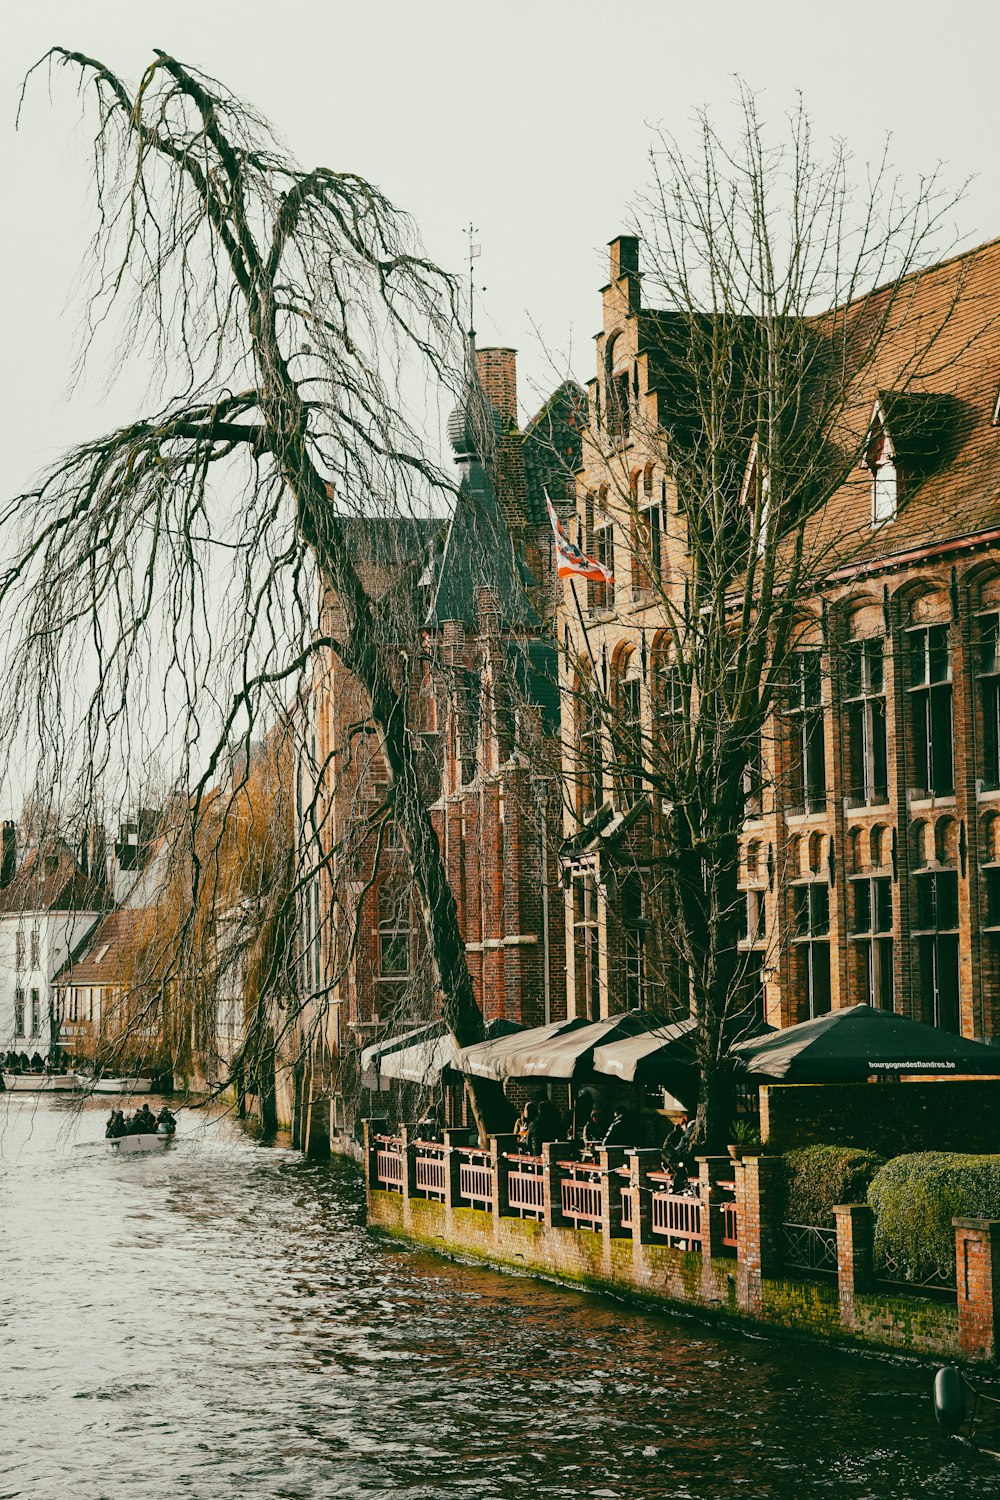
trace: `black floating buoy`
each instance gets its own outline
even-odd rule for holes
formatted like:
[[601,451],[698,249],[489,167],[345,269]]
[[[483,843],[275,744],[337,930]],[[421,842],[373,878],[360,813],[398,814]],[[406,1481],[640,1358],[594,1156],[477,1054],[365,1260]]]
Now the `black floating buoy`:
[[955,1365],[946,1365],[937,1371],[934,1379],[933,1394],[935,1415],[939,1425],[945,1434],[950,1437],[956,1434],[964,1423],[966,1416],[966,1404],[965,1385],[962,1375]]

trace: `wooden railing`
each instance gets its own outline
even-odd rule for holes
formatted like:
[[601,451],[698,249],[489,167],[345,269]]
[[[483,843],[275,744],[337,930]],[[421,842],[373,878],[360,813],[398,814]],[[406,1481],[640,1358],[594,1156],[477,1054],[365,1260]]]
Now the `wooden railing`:
[[605,1187],[600,1166],[578,1162],[560,1162],[559,1166],[566,1174],[561,1181],[561,1204],[563,1216],[573,1222],[578,1229],[582,1225],[595,1230],[600,1229],[605,1215]]
[[480,1148],[452,1147],[460,1159],[459,1172],[459,1199],[472,1207],[491,1210],[494,1202],[495,1188],[491,1151]]
[[700,1198],[685,1194],[676,1194],[669,1191],[670,1173],[650,1173],[651,1182],[666,1184],[662,1187],[654,1187],[652,1198],[651,1230],[653,1234],[664,1236],[672,1246],[686,1250],[700,1249],[702,1241],[702,1206]]
[[377,1135],[376,1174],[379,1187],[391,1191],[402,1193],[405,1185],[405,1162],[402,1138],[382,1135]]
[[545,1184],[542,1158],[519,1153],[508,1153],[504,1159],[511,1164],[507,1179],[507,1195],[509,1210],[520,1217],[542,1221],[544,1217]]
[[721,1242],[723,1246],[735,1252],[738,1246],[738,1231],[737,1206],[734,1201],[729,1201],[722,1204],[723,1229]]
[[615,1169],[615,1173],[620,1179],[624,1179],[624,1183],[620,1187],[620,1220],[623,1233],[629,1234],[633,1233],[635,1210],[635,1191],[631,1185],[631,1169],[627,1166],[622,1166]]
[[436,1143],[417,1140],[414,1144],[414,1186],[417,1193],[439,1202],[445,1202],[447,1194],[447,1182],[448,1166],[443,1145]]

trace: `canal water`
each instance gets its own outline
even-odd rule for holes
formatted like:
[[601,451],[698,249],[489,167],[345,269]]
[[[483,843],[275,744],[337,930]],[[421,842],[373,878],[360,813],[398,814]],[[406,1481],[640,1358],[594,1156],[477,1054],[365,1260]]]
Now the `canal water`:
[[644,1314],[607,1300],[436,1258],[368,1235],[357,1173],[348,1163],[314,1167],[294,1152],[254,1144],[230,1122],[183,1111],[178,1138],[164,1155],[119,1157],[102,1140],[105,1108],[7,1094],[0,1107],[0,1499],[63,1500],[301,1500],[305,1497],[508,1500],[518,1497],[783,1497],[1000,1498],[1000,1464],[942,1442],[935,1434],[925,1369],[719,1332],[685,1319]]

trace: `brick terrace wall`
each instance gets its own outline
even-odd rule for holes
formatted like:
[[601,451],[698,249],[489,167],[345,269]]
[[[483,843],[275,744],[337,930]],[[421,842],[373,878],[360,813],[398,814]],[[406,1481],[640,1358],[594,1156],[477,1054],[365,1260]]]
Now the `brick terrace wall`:
[[936,1082],[870,1084],[776,1085],[761,1089],[761,1133],[770,1150],[778,1152],[812,1144],[832,1144],[865,1147],[890,1155],[923,1150],[990,1152],[1000,1148],[1000,1081],[948,1079]]
[[[742,1220],[737,1256],[715,1254],[710,1241],[700,1254],[650,1240],[648,1210],[637,1214],[630,1233],[613,1222],[601,1232],[567,1227],[553,1209],[558,1201],[558,1169],[554,1168],[547,1223],[437,1202],[414,1196],[410,1171],[405,1195],[368,1186],[368,1224],[391,1234],[403,1236],[444,1254],[472,1255],[490,1263],[632,1297],[655,1305],[681,1307],[742,1324],[928,1356],[984,1361],[997,1359],[1000,1312],[1000,1224],[956,1221],[960,1291],[956,1303],[870,1285],[870,1209],[850,1205],[838,1210],[838,1278],[812,1278],[782,1269],[778,1250],[780,1230],[768,1192],[773,1164],[764,1158],[741,1163],[737,1169],[737,1199]],[[648,1195],[648,1165],[639,1153],[631,1159],[631,1184]],[[624,1178],[608,1177],[615,1191]],[[494,1160],[506,1149],[501,1137]]]

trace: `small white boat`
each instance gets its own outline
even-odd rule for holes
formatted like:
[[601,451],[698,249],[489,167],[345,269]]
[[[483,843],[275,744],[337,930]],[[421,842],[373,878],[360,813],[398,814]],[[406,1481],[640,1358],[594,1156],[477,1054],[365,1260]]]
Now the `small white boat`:
[[49,1092],[63,1092],[78,1091],[84,1086],[83,1082],[76,1074],[16,1073],[4,1071],[2,1075],[5,1090],[16,1091]]
[[81,1084],[93,1094],[110,1095],[126,1095],[148,1093],[152,1092],[154,1081],[150,1078],[137,1076],[124,1078],[104,1077],[96,1079],[84,1079]]
[[130,1135],[109,1139],[107,1143],[121,1153],[150,1152],[162,1150],[169,1146],[174,1137],[173,1132],[158,1132]]

